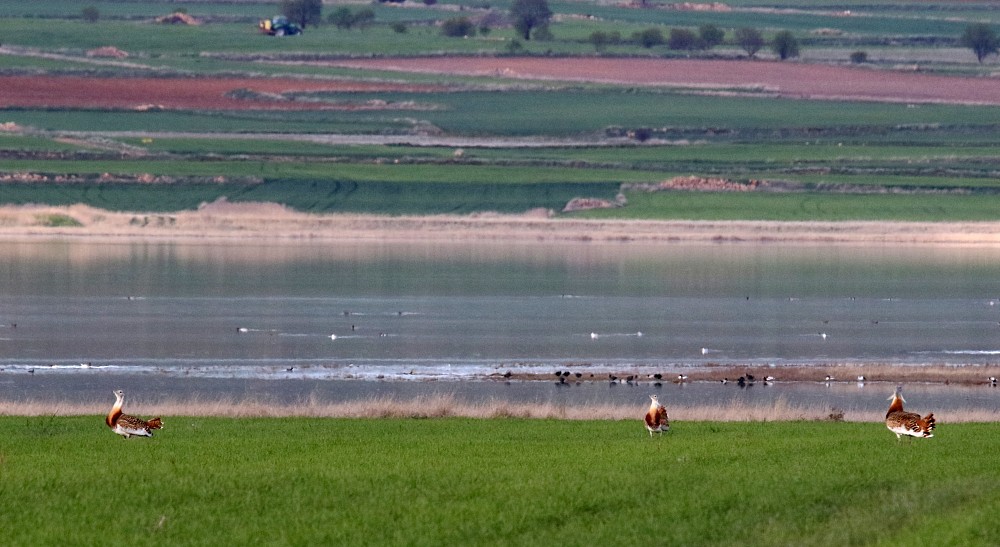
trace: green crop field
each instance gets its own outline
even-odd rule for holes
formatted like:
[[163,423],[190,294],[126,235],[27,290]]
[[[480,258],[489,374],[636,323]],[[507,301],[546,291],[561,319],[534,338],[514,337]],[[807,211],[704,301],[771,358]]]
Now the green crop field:
[[[0,109],[0,176],[14,179],[0,186],[0,203],[84,203],[114,209],[159,212],[191,207],[223,195],[234,200],[273,200],[304,211],[403,214],[493,211],[516,213],[542,207],[557,211],[572,197],[614,198],[622,184],[658,182],[677,176],[776,181],[795,190],[746,196],[705,192],[627,193],[627,206],[580,215],[615,218],[993,220],[1000,173],[1000,107],[981,105],[907,104],[773,98],[766,89],[702,90],[634,87],[606,83],[528,81],[503,75],[453,76],[336,68],[313,62],[348,56],[497,55],[668,57],[745,58],[732,36],[738,26],[759,29],[767,40],[780,30],[790,30],[802,44],[804,62],[847,63],[851,52],[868,51],[870,72],[900,69],[980,76],[995,73],[995,55],[981,64],[957,40],[969,23],[1000,20],[994,2],[917,2],[897,0],[875,4],[851,0],[828,6],[793,0],[776,3],[739,0],[717,10],[677,10],[656,1],[643,10],[595,1],[552,1],[551,39],[524,40],[502,23],[464,39],[443,36],[438,25],[447,18],[503,16],[512,2],[446,1],[404,9],[386,4],[372,4],[376,19],[367,27],[345,30],[321,20],[299,37],[267,37],[256,32],[257,19],[277,14],[274,2],[207,2],[38,0],[30,3],[0,0],[0,75],[49,73],[110,77],[275,76],[439,84],[442,92],[289,93],[286,100],[317,101],[339,109],[304,112],[12,107]],[[709,50],[679,51],[664,45],[643,48],[631,35],[646,28],[694,30],[712,24],[727,33],[723,43]],[[197,26],[156,24],[153,18],[180,10],[202,20]],[[18,179],[37,175],[86,179],[74,185],[21,184]],[[88,57],[87,49],[111,45],[130,54],[121,60]],[[172,176],[173,184],[153,189],[128,180],[151,175]],[[597,52],[589,37],[595,32],[618,33],[620,40]],[[403,144],[378,146],[365,137],[393,137]],[[98,9],[98,21],[88,23],[81,15],[87,5]],[[112,183],[93,180],[102,172],[115,175]],[[213,186],[204,182],[217,177],[229,182]],[[774,57],[765,46],[759,55]]]
[[940,425],[935,438],[900,442],[879,423],[781,422],[681,422],[661,438],[649,438],[640,422],[498,419],[238,419],[170,416],[154,439],[121,439],[107,430],[100,417],[0,417],[0,523],[6,544],[279,545],[357,544],[433,545],[996,545],[1000,534],[992,519],[1000,510],[993,444],[998,431],[995,424]]

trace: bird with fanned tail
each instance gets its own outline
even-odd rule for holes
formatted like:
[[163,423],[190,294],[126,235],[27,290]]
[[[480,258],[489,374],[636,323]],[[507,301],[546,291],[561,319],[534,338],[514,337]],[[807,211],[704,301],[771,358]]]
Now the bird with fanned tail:
[[926,438],[932,437],[936,422],[932,412],[923,417],[916,413],[904,411],[903,406],[902,386],[898,386],[890,398],[891,402],[886,415],[886,427],[900,439],[903,435]]
[[132,436],[141,436],[150,437],[153,435],[152,430],[162,429],[162,422],[159,416],[147,421],[132,415],[124,414],[122,410],[125,399],[125,395],[123,390],[116,390],[114,393],[116,401],[106,418],[106,423],[113,432],[122,436],[126,439]]
[[666,409],[663,405],[659,403],[657,394],[649,395],[651,403],[644,419],[646,427],[652,438],[653,432],[662,433],[668,431],[670,427]]

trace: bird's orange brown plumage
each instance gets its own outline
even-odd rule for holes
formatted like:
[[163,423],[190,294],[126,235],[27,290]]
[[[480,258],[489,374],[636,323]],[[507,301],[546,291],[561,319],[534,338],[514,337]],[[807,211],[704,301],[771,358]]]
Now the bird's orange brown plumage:
[[116,398],[116,402],[106,418],[106,424],[115,432],[127,438],[133,435],[139,435],[152,436],[151,431],[162,428],[162,421],[160,417],[155,417],[148,421],[142,419],[134,416],[123,413],[122,408],[124,401],[124,393],[120,390],[115,392]]
[[905,435],[928,438],[933,437],[936,421],[932,412],[923,417],[916,413],[906,412],[903,408],[904,401],[898,388],[892,399],[886,415],[886,427],[899,436],[905,434]]
[[651,396],[652,400],[651,404],[644,418],[645,424],[651,435],[655,431],[660,432],[669,430],[669,422],[666,409],[659,403],[657,399]]

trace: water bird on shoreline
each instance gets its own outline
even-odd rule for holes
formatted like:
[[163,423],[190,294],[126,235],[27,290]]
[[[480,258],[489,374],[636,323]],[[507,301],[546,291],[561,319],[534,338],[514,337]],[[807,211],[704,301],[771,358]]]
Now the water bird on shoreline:
[[826,375],[825,378],[825,382],[832,382],[836,380],[835,377],[834,377],[830,375]]
[[652,438],[654,432],[661,433],[669,430],[669,421],[665,407],[659,403],[657,394],[649,395],[651,403],[644,418],[645,425]]
[[998,386],[997,385],[997,378],[995,377],[990,377],[989,380],[990,384],[994,387]]
[[147,421],[137,417],[123,413],[122,408],[124,403],[125,397],[123,390],[117,390],[113,392],[117,400],[106,417],[106,423],[111,430],[115,433],[121,435],[126,439],[132,436],[140,436],[153,437],[152,431],[163,428],[161,418],[157,417]]
[[932,412],[923,417],[916,413],[904,411],[903,406],[904,400],[901,393],[903,387],[898,385],[893,395],[889,398],[891,402],[885,418],[886,427],[900,439],[902,435],[925,438],[933,437],[936,422]]
[[680,383],[684,383],[688,378],[688,376],[683,374],[678,374],[677,378],[677,382]]

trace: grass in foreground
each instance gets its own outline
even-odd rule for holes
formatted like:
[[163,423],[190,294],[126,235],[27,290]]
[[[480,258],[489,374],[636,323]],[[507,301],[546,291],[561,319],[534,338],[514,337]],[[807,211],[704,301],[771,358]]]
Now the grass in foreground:
[[725,545],[997,544],[1000,533],[989,521],[1000,509],[1000,485],[996,484],[992,450],[997,424],[941,425],[936,438],[900,443],[879,424],[814,422],[750,423],[680,422],[665,437],[650,439],[638,421],[585,421],[500,419],[239,419],[170,416],[156,438],[123,440],[108,432],[99,416],[71,417],[0,417],[0,524],[10,544],[376,544],[478,544]]

